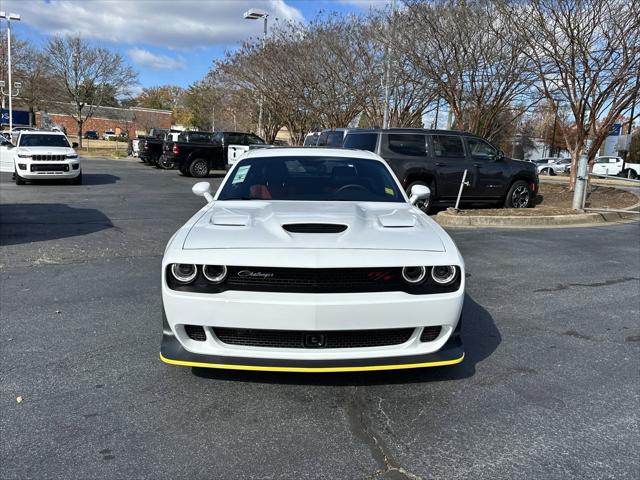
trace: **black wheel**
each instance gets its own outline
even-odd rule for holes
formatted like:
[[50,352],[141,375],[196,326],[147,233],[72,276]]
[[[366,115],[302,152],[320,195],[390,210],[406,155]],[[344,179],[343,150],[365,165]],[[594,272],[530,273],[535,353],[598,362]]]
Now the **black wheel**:
[[415,205],[417,207],[424,212],[428,214],[430,213],[433,207],[435,191],[432,183],[421,181],[415,181],[408,186],[406,190],[407,196],[411,197],[411,190],[414,185],[423,185],[428,187],[431,191],[430,197],[426,200],[418,200]]
[[511,186],[506,196],[505,205],[506,208],[528,208],[534,206],[534,194],[529,184],[524,181],[516,181]]
[[175,168],[175,163],[171,160],[164,156],[161,156],[159,162],[160,167],[164,169],[170,170]]
[[618,175],[624,178],[632,179],[636,179],[637,178],[637,174],[634,170],[630,169],[625,169]]
[[14,172],[14,176],[15,184],[18,185],[25,185],[25,180],[21,177],[19,175],[17,172],[17,171]]
[[72,179],[70,183],[73,185],[81,185],[82,183],[82,172],[80,172],[78,176],[73,179]]
[[206,177],[209,173],[209,168],[206,160],[198,158],[192,161],[189,166],[189,172],[193,177],[197,178],[201,178]]
[[540,172],[542,173],[551,176],[555,176],[555,172],[553,169],[549,168],[545,168]]

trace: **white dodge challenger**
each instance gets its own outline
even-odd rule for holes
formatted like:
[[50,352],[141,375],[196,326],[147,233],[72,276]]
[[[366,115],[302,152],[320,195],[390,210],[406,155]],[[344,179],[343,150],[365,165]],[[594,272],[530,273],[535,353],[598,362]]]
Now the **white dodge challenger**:
[[162,264],[163,334],[160,359],[174,365],[247,370],[325,372],[381,370],[450,365],[462,362],[464,355],[460,332],[465,280],[464,262],[451,237],[412,203],[429,195],[428,187],[415,185],[408,198],[385,160],[370,152],[338,149],[278,148],[251,150],[231,168],[215,195],[206,181],[194,185],[193,191],[208,201],[168,242]]

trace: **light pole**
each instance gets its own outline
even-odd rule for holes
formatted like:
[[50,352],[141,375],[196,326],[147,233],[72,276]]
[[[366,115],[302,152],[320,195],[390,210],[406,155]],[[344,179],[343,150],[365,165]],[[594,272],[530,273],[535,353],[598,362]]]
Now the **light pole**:
[[[390,87],[390,72],[391,68],[390,63],[390,56],[391,54],[388,43],[385,47],[385,57],[384,100],[383,123],[383,128],[385,129],[389,128],[389,119]],[[390,28],[392,37],[394,34],[394,20],[396,0],[392,0],[391,5],[391,14],[390,18],[391,28]]]
[[[253,8],[246,11],[243,15],[245,19],[252,20],[259,20],[261,17],[263,20],[263,29],[262,48],[264,48],[266,42],[267,32],[267,24],[269,15],[266,11],[259,9]],[[263,108],[263,97],[262,92],[259,99],[258,134],[264,138],[262,130]]]
[[[11,133],[13,125],[12,102],[13,95],[12,92],[12,76],[11,53],[11,20],[20,21],[21,18],[19,14],[11,13],[7,14],[5,11],[0,11],[0,19],[7,19],[7,43],[8,75],[8,81],[9,113],[9,130]],[[17,84],[15,88],[19,89],[20,84]],[[2,93],[4,96],[4,92],[2,89]]]

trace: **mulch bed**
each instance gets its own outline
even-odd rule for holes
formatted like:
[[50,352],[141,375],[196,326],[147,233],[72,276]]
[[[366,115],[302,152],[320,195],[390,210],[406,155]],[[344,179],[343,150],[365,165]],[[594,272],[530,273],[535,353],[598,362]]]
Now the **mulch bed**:
[[[539,190],[535,208],[525,209],[512,209],[502,208],[461,210],[456,214],[468,216],[531,216],[554,215],[568,215],[580,213],[571,208],[573,196],[573,192],[569,191],[568,187],[564,185],[548,184],[542,183]],[[586,199],[586,208],[601,208],[622,209],[630,207],[640,202],[640,198],[632,193],[611,187],[592,185]]]

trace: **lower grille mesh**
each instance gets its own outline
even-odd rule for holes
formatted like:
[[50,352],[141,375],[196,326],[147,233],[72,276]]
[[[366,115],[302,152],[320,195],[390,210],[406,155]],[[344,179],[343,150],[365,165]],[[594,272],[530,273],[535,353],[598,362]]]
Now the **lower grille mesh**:
[[198,341],[205,341],[206,337],[204,329],[202,326],[190,325],[186,325],[184,326],[187,336],[193,340]]
[[[214,327],[214,332],[218,339],[225,344],[258,347],[281,348],[360,348],[395,345],[399,345],[408,341],[414,331],[413,328],[374,330],[353,330],[320,332],[310,331],[282,330],[257,330]],[[306,336],[322,337],[322,345],[307,346]]]
[[420,339],[421,342],[427,342],[435,340],[440,334],[441,330],[441,326],[430,326],[428,327],[424,327]]

